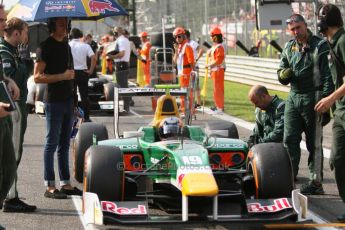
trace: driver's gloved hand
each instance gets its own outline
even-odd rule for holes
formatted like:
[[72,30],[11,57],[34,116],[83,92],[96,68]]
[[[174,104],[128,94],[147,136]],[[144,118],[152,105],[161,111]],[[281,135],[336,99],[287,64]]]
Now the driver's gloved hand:
[[16,48],[18,48],[18,52],[19,56],[21,59],[22,60],[27,60],[31,59],[30,54],[30,53],[29,49],[28,44],[21,44]]

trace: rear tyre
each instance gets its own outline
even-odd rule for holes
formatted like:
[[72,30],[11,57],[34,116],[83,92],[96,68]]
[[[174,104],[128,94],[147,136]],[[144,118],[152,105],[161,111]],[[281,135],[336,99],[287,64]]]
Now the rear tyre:
[[121,151],[119,148],[110,146],[91,146],[86,153],[86,162],[84,174],[84,191],[89,192],[96,193],[101,201],[118,201],[123,200],[124,190],[124,179],[123,160],[123,156]]
[[112,83],[108,83],[104,84],[104,92],[105,100],[108,101],[113,101],[114,99],[114,88],[117,84],[110,82]]
[[86,150],[93,144],[93,135],[96,135],[97,139],[97,141],[104,140],[108,139],[108,133],[106,128],[103,124],[91,123],[83,123],[79,128],[79,130],[73,143],[73,150],[72,148],[73,154],[73,171],[75,179],[82,184],[83,178],[84,158]]
[[[211,121],[206,124],[206,129],[205,127],[206,134],[213,130],[222,130],[227,131],[228,134],[227,134],[226,138],[229,138],[238,139],[239,137],[238,131],[236,126],[233,122],[217,121]],[[223,136],[219,136],[217,137],[221,137]]]
[[291,197],[291,193],[294,187],[292,167],[291,161],[289,156],[286,150],[281,143],[261,143],[253,146],[248,154],[247,167],[248,172],[249,170],[249,175],[253,175],[254,179],[255,187],[255,197],[258,199],[265,199],[285,197]]

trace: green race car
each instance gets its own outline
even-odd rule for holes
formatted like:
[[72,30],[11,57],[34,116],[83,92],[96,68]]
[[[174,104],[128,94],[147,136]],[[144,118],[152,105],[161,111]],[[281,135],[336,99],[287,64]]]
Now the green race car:
[[84,216],[88,223],[101,224],[109,222],[130,223],[175,222],[199,220],[218,221],[271,221],[289,218],[296,219],[301,209],[306,210],[307,199],[294,188],[292,169],[290,159],[282,144],[277,143],[257,144],[249,150],[246,142],[239,140],[236,126],[232,122],[213,121],[206,124],[206,128],[190,125],[183,125],[179,116],[175,99],[169,92],[159,99],[154,119],[150,125],[141,127],[138,131],[124,132],[123,138],[109,139],[106,128],[102,124],[86,123],[81,126],[74,144],[74,168],[75,178],[84,183],[83,206]]

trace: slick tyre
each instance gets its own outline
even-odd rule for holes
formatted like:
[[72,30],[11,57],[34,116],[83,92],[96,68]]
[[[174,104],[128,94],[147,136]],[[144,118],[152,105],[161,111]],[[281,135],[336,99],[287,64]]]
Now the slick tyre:
[[[150,34],[150,41],[152,46],[163,47],[163,33],[154,33]],[[165,38],[166,48],[173,48],[174,38],[173,39],[173,34],[171,32],[167,32],[166,34],[165,32]]]
[[82,183],[83,179],[84,158],[86,150],[93,144],[93,135],[97,136],[97,141],[105,140],[108,139],[108,133],[106,128],[103,124],[91,123],[83,123],[79,128],[78,132],[75,139],[73,143],[73,169],[74,177],[78,182]]
[[[208,133],[208,136],[211,131],[218,130],[223,131],[227,131],[227,135],[226,138],[230,138],[237,139],[239,138],[239,136],[237,128],[235,124],[231,122],[219,121],[211,121],[207,123],[206,122],[206,126],[205,130],[207,135]],[[215,134],[217,135],[212,135],[218,137],[224,137],[219,135]]]
[[107,83],[103,85],[104,89],[104,93],[105,99],[107,101],[113,101],[114,99],[114,87],[118,85],[114,83]]
[[86,162],[84,170],[84,191],[89,192],[96,193],[101,201],[103,200],[112,201],[119,201],[123,200],[124,192],[124,180],[123,157],[122,153],[119,148],[111,146],[91,146],[86,153]]
[[265,199],[285,197],[291,197],[291,192],[294,186],[293,177],[292,166],[290,158],[286,150],[281,143],[261,143],[253,146],[248,154],[247,167],[249,174],[253,176],[253,180],[255,184],[255,197],[258,199]]

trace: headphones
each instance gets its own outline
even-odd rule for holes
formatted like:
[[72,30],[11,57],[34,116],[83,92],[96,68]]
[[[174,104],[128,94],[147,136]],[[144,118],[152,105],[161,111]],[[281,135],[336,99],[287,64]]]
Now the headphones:
[[317,28],[319,33],[323,33],[328,30],[327,18],[326,14],[323,12],[324,8],[324,6],[319,10],[319,14],[318,16],[320,19],[317,24]]
[[[52,33],[56,31],[56,18],[48,18],[47,25],[49,32],[50,33]],[[68,20],[67,23],[67,33],[69,34],[71,30],[71,21],[70,19],[66,19]]]

